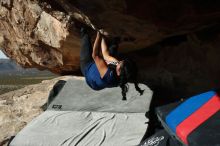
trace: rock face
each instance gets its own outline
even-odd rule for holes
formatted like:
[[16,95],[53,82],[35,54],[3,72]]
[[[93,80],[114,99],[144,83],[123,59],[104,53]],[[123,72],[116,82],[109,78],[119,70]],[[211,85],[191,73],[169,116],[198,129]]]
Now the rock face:
[[16,135],[16,133],[20,131],[24,126],[41,113],[43,112],[43,105],[47,103],[47,99],[51,90],[57,81],[62,80],[66,80],[72,77],[70,76],[62,76],[64,77],[60,77],[50,80],[46,80],[39,84],[31,85],[24,88],[1,95],[0,96],[0,132],[1,130],[0,137],[0,145],[6,144],[12,136]]
[[[220,84],[220,70],[219,66],[220,58],[220,0],[141,0],[137,1],[131,0],[63,0],[0,0],[0,47],[6,55],[24,67],[29,68],[35,67],[41,70],[47,69],[54,73],[61,74],[76,74],[79,70],[79,62],[80,42],[79,31],[75,24],[82,23],[95,28],[102,28],[112,36],[118,36],[121,40],[119,50],[132,58],[136,61],[140,71],[139,78],[141,82],[146,84],[154,91],[153,104],[155,99],[162,101],[166,101],[170,98],[179,96],[186,97],[215,88],[219,88]],[[52,84],[42,83],[43,87],[29,86],[30,89],[11,92],[0,97],[0,105],[1,113],[0,122],[1,128],[7,127],[13,130],[0,130],[2,135],[0,139],[8,139],[8,136],[18,131],[34,116],[38,115],[42,111],[39,107],[43,105],[51,87],[52,89]],[[36,100],[35,106],[27,104],[29,100]],[[21,117],[24,118],[19,123],[14,122]],[[31,113],[25,111],[32,108]],[[38,90],[32,94],[33,89]]]
[[[125,52],[147,47],[156,43],[168,37],[183,34],[187,34],[219,22],[220,14],[220,2],[216,0],[211,2],[206,0],[198,1],[180,1],[142,0],[137,2],[132,0],[112,0],[108,1],[96,0],[78,0],[74,1],[62,0],[51,1],[47,0],[0,0],[0,45],[7,56],[15,60],[24,67],[36,67],[40,69],[48,69],[55,73],[62,74],[68,74],[73,73],[79,69],[79,61],[80,39],[76,29],[71,29],[75,21],[81,21],[97,28],[103,28],[111,35],[120,37],[122,41],[120,45],[121,51]],[[70,14],[67,10],[71,10],[71,15],[75,18],[70,20]]]
[[[137,1],[131,0],[110,0],[106,1],[100,0],[56,0],[52,1],[48,0],[0,0],[0,47],[6,54],[24,67],[35,67],[41,69],[48,69],[53,72],[59,74],[73,74],[79,71],[79,60],[80,42],[79,31],[75,24],[82,23],[95,28],[102,28],[112,36],[120,37],[121,41],[119,48],[121,52],[127,53],[138,62],[141,75],[141,80],[145,83],[156,87],[161,86],[165,88],[167,86],[178,91],[177,86],[183,90],[193,90],[197,88],[205,90],[218,86],[219,62],[219,47],[220,1],[216,0],[195,0],[191,1],[187,0],[141,0]],[[169,44],[175,42],[175,45]]]

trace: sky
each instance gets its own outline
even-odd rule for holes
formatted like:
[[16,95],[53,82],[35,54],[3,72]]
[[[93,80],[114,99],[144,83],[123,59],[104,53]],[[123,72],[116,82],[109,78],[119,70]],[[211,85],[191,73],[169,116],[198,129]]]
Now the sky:
[[0,50],[0,59],[5,58],[9,58],[7,57],[6,57],[4,53]]

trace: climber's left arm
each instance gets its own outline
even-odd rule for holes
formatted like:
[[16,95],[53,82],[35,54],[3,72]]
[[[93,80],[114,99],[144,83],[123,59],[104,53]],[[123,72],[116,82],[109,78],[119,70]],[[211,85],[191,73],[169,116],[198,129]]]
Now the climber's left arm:
[[104,60],[109,61],[118,62],[118,60],[112,56],[110,56],[106,42],[104,37],[102,37],[101,44],[102,53]]

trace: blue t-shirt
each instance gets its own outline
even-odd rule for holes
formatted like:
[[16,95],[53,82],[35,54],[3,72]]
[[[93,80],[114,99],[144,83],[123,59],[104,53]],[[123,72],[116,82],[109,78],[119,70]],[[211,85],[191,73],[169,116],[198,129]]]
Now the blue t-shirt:
[[116,87],[118,85],[117,80],[114,75],[112,71],[108,68],[108,69],[103,78],[102,79],[95,63],[94,62],[89,64],[88,64],[85,71],[85,76],[87,84],[93,89],[96,90],[100,90],[105,88]]

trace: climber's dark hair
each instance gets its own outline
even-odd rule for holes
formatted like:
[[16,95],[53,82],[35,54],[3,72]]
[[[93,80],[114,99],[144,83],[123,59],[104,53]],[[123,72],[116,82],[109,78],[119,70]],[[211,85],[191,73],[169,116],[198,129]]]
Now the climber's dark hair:
[[141,90],[139,86],[138,87],[137,76],[138,70],[136,64],[133,60],[129,59],[125,59],[124,58],[123,63],[120,68],[121,72],[120,70],[119,83],[120,88],[121,86],[122,92],[122,96],[123,96],[122,100],[126,100],[126,93],[127,93],[129,88],[128,83],[130,81],[134,83],[135,87],[135,88],[140,94],[141,95],[143,94],[144,90]]

